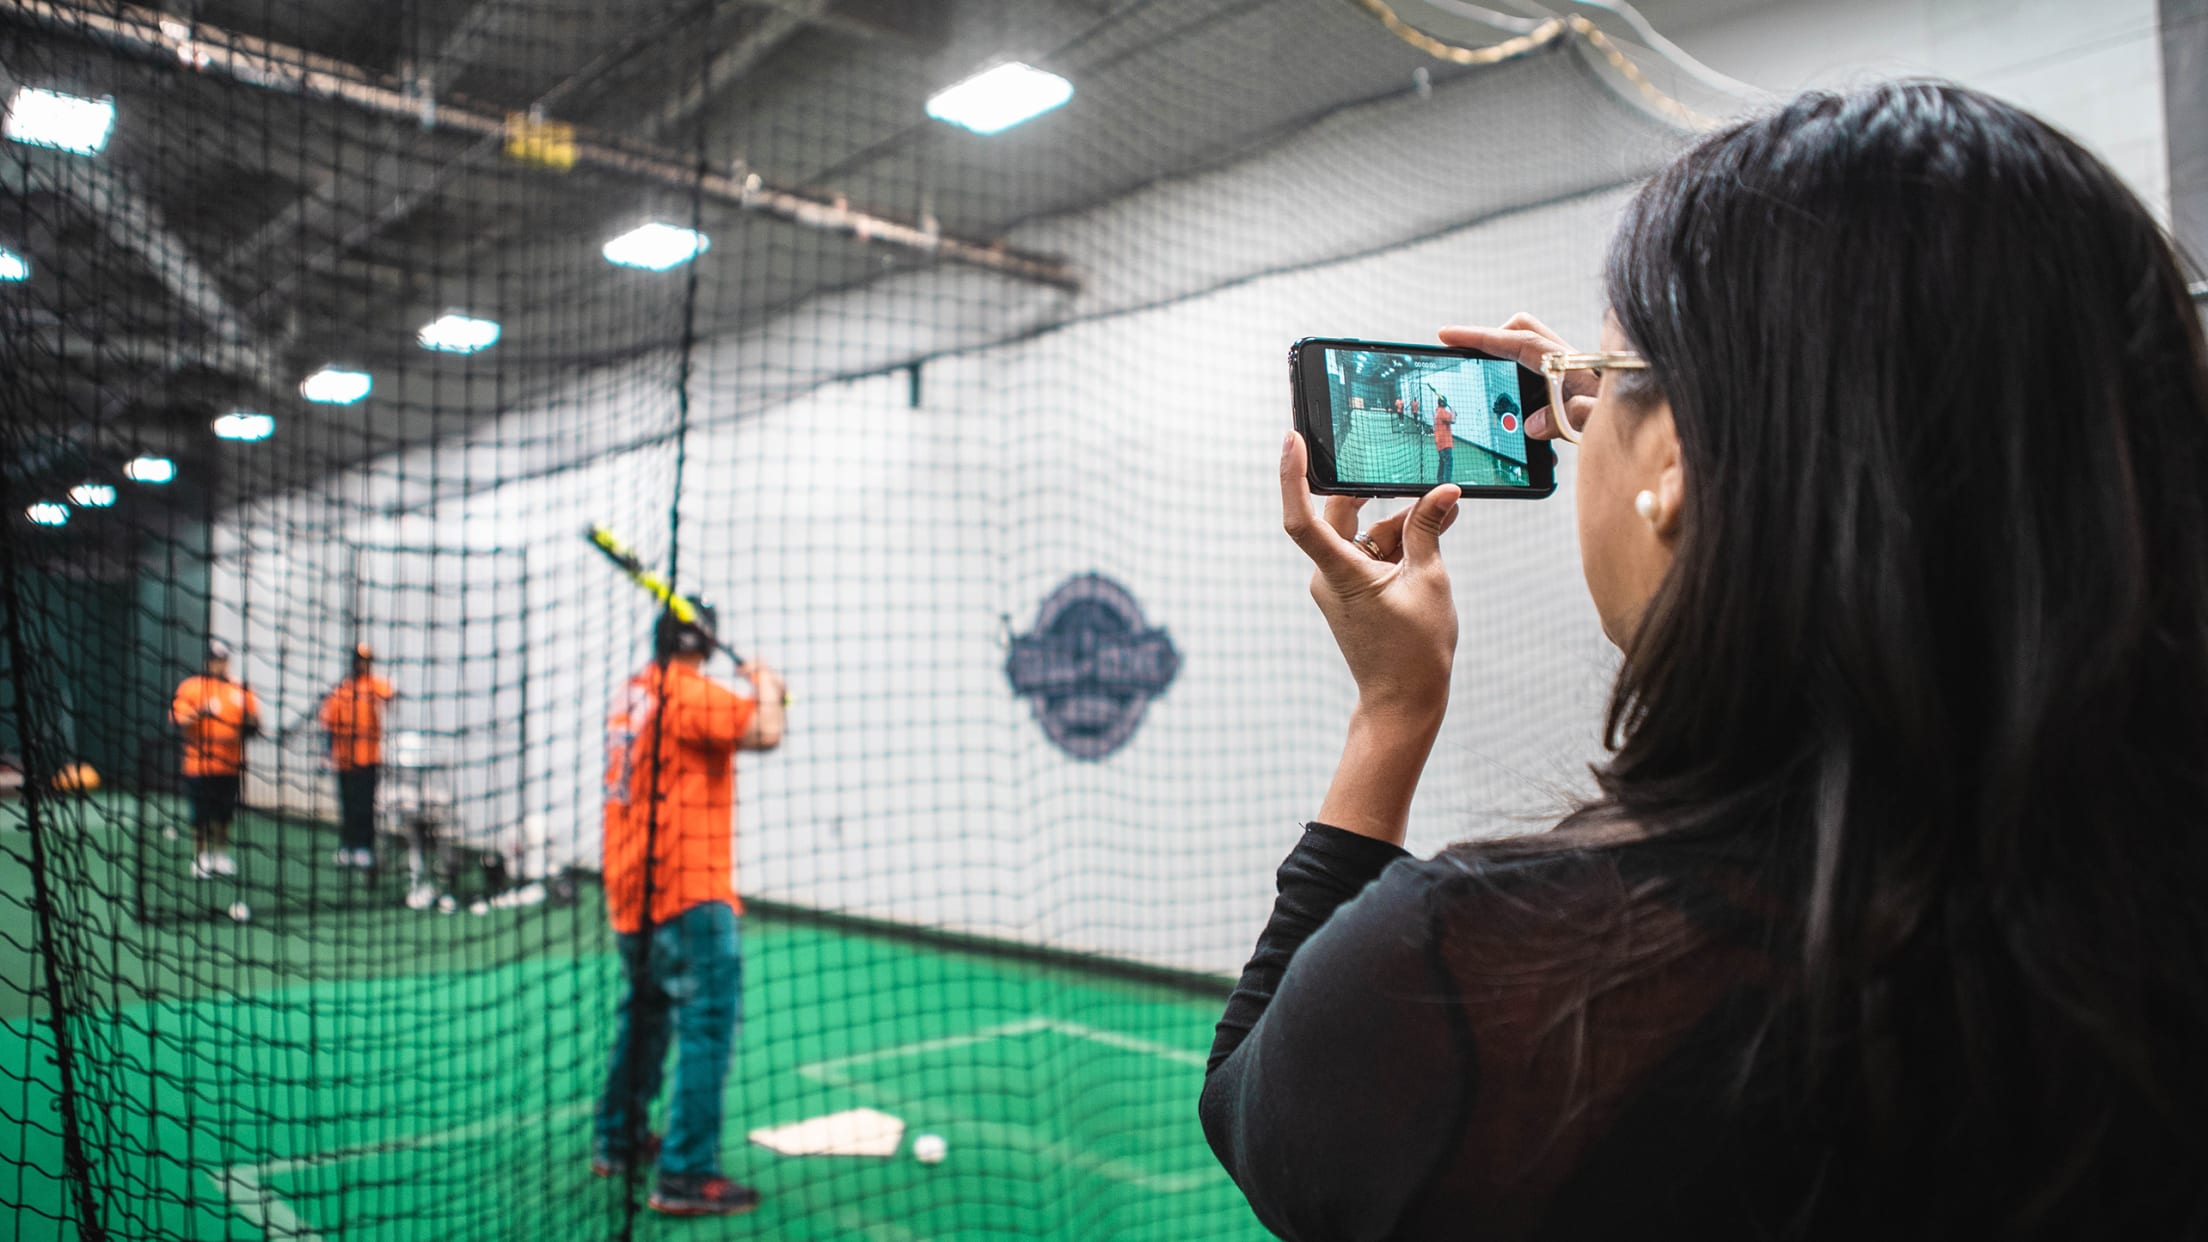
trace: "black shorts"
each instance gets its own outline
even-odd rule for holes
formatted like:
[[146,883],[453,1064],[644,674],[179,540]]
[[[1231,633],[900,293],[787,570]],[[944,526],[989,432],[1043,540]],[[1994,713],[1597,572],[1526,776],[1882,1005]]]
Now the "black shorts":
[[239,800],[240,777],[234,775],[187,777],[186,782],[192,808],[192,823],[195,828],[202,828],[215,824],[227,825],[233,820]]

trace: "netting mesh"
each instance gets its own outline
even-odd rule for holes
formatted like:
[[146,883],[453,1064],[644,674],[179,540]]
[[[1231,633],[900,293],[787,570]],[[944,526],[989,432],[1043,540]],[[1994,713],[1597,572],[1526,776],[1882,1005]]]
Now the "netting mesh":
[[[1269,906],[1270,871],[1322,790],[1353,695],[1279,528],[1272,461],[1287,421],[1285,348],[1307,334],[1424,341],[1436,325],[1535,309],[1576,339],[1593,339],[1599,247],[1620,198],[1678,139],[1568,37],[1485,68],[1435,62],[1339,0],[1137,0],[421,5],[215,0],[167,8],[9,0],[0,4],[0,248],[0,309],[6,512],[0,567],[0,878],[0,1203],[22,1237],[447,1239],[651,1233],[649,1161],[592,1177],[593,1131],[626,982],[603,884],[608,713],[650,659],[657,606],[582,536],[598,523],[719,613],[720,639],[789,677],[786,737],[736,764],[742,1003],[717,1164],[764,1195],[745,1232],[787,1238],[1260,1236],[1196,1129],[1194,1100],[1216,1007]],[[1576,580],[1568,500],[1479,506],[1449,542],[1464,628],[1455,703],[1414,817],[1413,847],[1519,826],[1582,783],[1608,658]],[[175,701],[216,638],[235,649],[225,676],[256,699],[224,866],[195,831]],[[390,686],[366,864],[352,857],[324,705],[363,642]],[[931,92],[1007,56],[1072,80],[1065,108],[987,137],[927,117]],[[860,1111],[896,1121],[883,1155],[795,1154],[745,1136]],[[14,128],[39,90],[112,104],[111,133],[79,152]],[[606,243],[651,222],[710,242],[659,271],[609,263]],[[499,325],[476,353],[424,348],[423,327],[450,313]],[[218,418],[273,415],[268,439],[221,439]],[[949,1141],[939,1165],[909,1159],[919,1133]]]

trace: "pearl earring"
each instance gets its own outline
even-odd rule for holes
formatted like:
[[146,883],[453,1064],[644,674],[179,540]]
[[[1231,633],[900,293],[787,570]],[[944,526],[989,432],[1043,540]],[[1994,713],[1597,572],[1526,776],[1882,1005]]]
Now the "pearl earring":
[[1659,509],[1659,501],[1654,491],[1644,490],[1637,494],[1634,501],[1634,507],[1638,515],[1652,524],[1656,521]]

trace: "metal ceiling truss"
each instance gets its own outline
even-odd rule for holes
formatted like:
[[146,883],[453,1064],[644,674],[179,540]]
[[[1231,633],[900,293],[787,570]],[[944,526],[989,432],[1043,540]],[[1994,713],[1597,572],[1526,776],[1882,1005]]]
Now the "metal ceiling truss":
[[[0,0],[0,18],[100,43],[174,67],[291,96],[340,103],[383,116],[415,121],[425,130],[463,135],[503,145],[510,132],[509,114],[471,101],[437,102],[396,79],[342,61],[133,5],[89,5],[61,0]],[[909,251],[918,255],[1071,290],[1081,287],[1081,275],[1060,257],[1026,252],[1001,243],[947,236],[931,217],[915,221],[867,212],[838,197],[826,198],[773,184],[741,165],[726,171],[700,169],[691,158],[643,142],[578,129],[571,146],[575,165],[698,194],[704,199],[829,233]],[[437,190],[450,177],[450,163],[363,223],[339,247],[353,245]]]
[[22,196],[43,192],[57,195],[83,211],[117,250],[133,254],[173,297],[207,328],[211,338],[199,349],[178,342],[177,357],[251,380],[263,389],[274,385],[272,360],[257,341],[248,320],[231,305],[218,283],[162,218],[157,208],[118,174],[96,163],[46,151],[19,149],[0,161],[0,191]]

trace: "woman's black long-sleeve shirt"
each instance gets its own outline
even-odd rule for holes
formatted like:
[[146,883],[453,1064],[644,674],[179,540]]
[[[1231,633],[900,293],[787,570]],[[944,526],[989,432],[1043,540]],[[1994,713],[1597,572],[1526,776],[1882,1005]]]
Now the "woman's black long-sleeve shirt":
[[[1770,870],[1746,843],[1646,840],[1564,849],[1554,838],[1456,848],[1423,862],[1392,846],[1314,823],[1280,869],[1277,907],[1219,1025],[1200,1106],[1207,1137],[1262,1222],[1287,1239],[1719,1239],[2208,1238],[2208,1145],[2174,1081],[2143,1086],[2090,1063],[2097,1050],[2023,979],[2000,981],[1984,933],[1937,925],[1885,958],[1863,986],[1900,1024],[1890,1041],[1826,1037],[1818,1069],[1805,1073],[1795,972],[1775,965],[1797,921],[1771,897]],[[2006,1023],[1961,1029],[1950,999],[1957,985],[2006,987]],[[1891,1068],[1880,1086],[1862,1068],[1873,1056]]]
[[[1473,1238],[1667,1236],[1666,1227],[1694,1228],[1703,1237],[1754,1237],[1808,1174],[1810,1143],[1766,1131],[1757,1143],[1739,1143],[1720,1099],[1763,964],[1727,903],[1681,898],[1684,889],[1647,874],[1631,852],[1565,852],[1502,862],[1465,853],[1419,862],[1395,846],[1315,823],[1279,870],[1276,909],[1219,1023],[1200,1109],[1213,1148],[1266,1226],[1287,1239]],[[1646,954],[1645,969],[1607,978],[1609,965]]]

